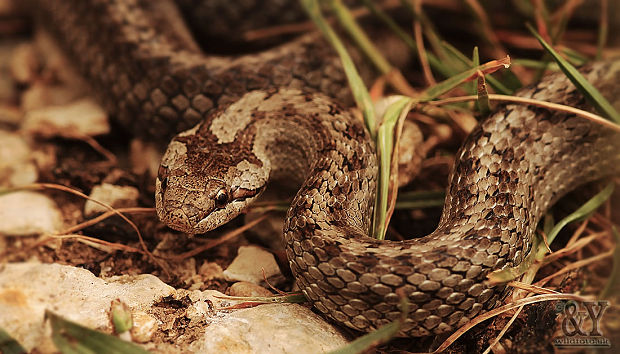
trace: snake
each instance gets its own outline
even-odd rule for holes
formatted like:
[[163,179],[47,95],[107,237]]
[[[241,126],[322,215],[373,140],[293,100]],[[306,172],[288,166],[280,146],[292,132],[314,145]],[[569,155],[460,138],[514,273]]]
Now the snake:
[[[401,317],[400,297],[407,297],[411,308],[399,331],[402,336],[419,337],[451,333],[477,316],[501,304],[508,287],[488,283],[488,273],[519,265],[530,251],[538,222],[550,206],[569,191],[586,182],[617,173],[620,162],[620,136],[614,131],[570,113],[525,104],[501,103],[468,136],[456,155],[441,217],[437,229],[427,236],[402,241],[378,240],[369,237],[377,180],[376,146],[361,120],[345,108],[351,101],[342,67],[327,43],[315,34],[302,35],[285,43],[246,54],[224,55],[211,53],[199,45],[181,16],[183,3],[197,4],[198,0],[173,2],[166,0],[46,0],[36,2],[36,17],[52,34],[91,86],[94,94],[126,130],[155,142],[168,142],[156,179],[155,203],[158,217],[165,225],[188,234],[202,234],[230,221],[249,207],[269,185],[292,184],[298,188],[285,218],[283,237],[289,266],[301,291],[316,310],[339,323],[359,331],[372,331]],[[515,95],[594,111],[592,107],[563,73],[550,73],[535,84],[520,89]],[[580,72],[616,106],[620,106],[620,62],[609,60],[586,65]],[[224,13],[204,11],[214,21],[223,21]]]

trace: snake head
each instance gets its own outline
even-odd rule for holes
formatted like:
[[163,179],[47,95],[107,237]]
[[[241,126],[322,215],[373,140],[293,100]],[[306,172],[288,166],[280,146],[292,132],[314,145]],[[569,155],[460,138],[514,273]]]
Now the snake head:
[[159,169],[156,184],[156,208],[159,219],[169,227],[190,234],[201,234],[221,226],[240,214],[252,202],[257,198],[264,189],[264,185],[248,185],[239,176],[248,176],[248,169],[238,169],[238,165],[247,166],[247,161],[230,167],[230,154],[223,156],[207,149],[200,149],[199,153],[188,150],[194,148],[196,144],[189,144],[181,139],[175,138],[168,147]]

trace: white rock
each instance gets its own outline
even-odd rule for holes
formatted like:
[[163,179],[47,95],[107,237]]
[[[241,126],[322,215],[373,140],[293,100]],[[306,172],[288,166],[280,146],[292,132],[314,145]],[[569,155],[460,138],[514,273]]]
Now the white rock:
[[[269,304],[240,310],[224,309],[234,303],[216,290],[192,291],[181,289],[175,290],[151,275],[123,276],[101,279],[84,269],[54,264],[11,263],[0,266],[0,326],[29,351],[54,352],[49,327],[44,324],[43,312],[48,309],[65,318],[91,328],[109,333],[112,331],[109,315],[110,303],[117,298],[131,309],[134,322],[131,334],[134,341],[142,343],[155,352],[170,353],[212,353],[233,352],[256,353],[320,353],[338,348],[346,344],[346,339],[341,333],[312,311],[298,304]],[[167,307],[163,297],[176,300],[180,303]]]
[[237,282],[231,286],[227,291],[231,296],[252,297],[268,297],[275,295],[271,291],[263,287],[253,283],[247,282]]
[[21,101],[22,109],[27,112],[52,106],[60,106],[69,104],[83,94],[83,92],[77,91],[68,86],[52,85],[41,82],[36,82],[31,86],[22,94]]
[[14,49],[12,59],[11,57],[10,69],[12,76],[17,82],[24,83],[32,82],[37,75],[37,72],[40,64],[37,58],[35,47],[30,43],[22,43]]
[[228,314],[213,319],[206,329],[203,337],[190,345],[190,352],[213,353],[238,352],[249,353],[293,353],[297,354],[310,353],[321,353],[337,349],[347,343],[344,336],[320,317],[305,307],[295,304],[266,304],[251,308],[239,310],[234,310]]
[[63,229],[63,219],[61,213],[53,200],[42,194],[29,191],[22,191],[0,195],[0,234],[13,235],[27,235],[56,232]]
[[[336,329],[319,316],[307,308],[297,304],[266,304],[244,309],[230,310],[221,309],[236,303],[229,300],[216,290],[192,291],[177,290],[176,298],[189,297],[192,303],[182,315],[188,322],[185,331],[185,337],[196,336],[189,343],[187,351],[193,353],[293,353],[297,354],[310,353],[320,353],[336,349],[346,344],[346,338]],[[169,319],[170,323],[177,323]]]
[[[89,196],[90,198],[106,204],[115,208],[133,207],[138,205],[139,192],[137,188],[130,186],[120,186],[104,183],[93,187]],[[96,203],[91,200],[87,200],[84,207],[84,212],[87,217],[92,216],[93,214],[106,212],[108,209],[99,204]]]
[[23,125],[23,129],[29,133],[45,137],[50,137],[59,136],[69,138],[81,138],[85,136],[93,136],[107,134],[110,129],[107,114],[100,105],[90,98],[85,98],[66,105],[54,106],[32,110],[26,113],[25,119]]
[[110,331],[109,309],[112,300],[119,299],[128,305],[132,310],[141,311],[148,308],[156,301],[173,293],[174,289],[165,284],[153,275],[121,276],[104,280],[96,277],[90,272],[84,269],[55,264],[12,263],[0,266],[0,326],[25,347],[29,352],[36,348],[40,352],[54,352],[50,334],[43,324],[43,312],[48,309],[65,318],[77,322],[90,328]]
[[141,311],[138,311],[132,314],[133,326],[130,331],[132,339],[137,342],[141,343],[145,343],[150,341],[156,332],[158,328],[159,321],[153,316],[145,312]]
[[275,259],[272,254],[256,246],[241,246],[238,251],[238,255],[223,273],[225,279],[231,281],[245,281],[258,284],[264,281],[263,270],[264,268],[265,276],[272,284],[276,284],[284,278],[280,271]]
[[21,186],[33,183],[38,179],[38,172],[34,163],[31,158],[32,152],[25,140],[20,136],[16,134],[0,130],[0,186],[5,187],[10,187]]

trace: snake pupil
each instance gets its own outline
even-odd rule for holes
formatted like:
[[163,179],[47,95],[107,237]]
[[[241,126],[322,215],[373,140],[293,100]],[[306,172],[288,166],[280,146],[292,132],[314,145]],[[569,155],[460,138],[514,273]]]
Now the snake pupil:
[[227,193],[224,189],[220,189],[217,193],[216,195],[215,202],[216,207],[220,208],[224,206],[227,202],[228,201],[228,197]]

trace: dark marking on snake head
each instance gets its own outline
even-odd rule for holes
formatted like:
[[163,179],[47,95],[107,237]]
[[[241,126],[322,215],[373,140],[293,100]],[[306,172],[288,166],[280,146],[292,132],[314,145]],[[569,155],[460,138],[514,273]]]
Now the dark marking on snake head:
[[300,115],[295,107],[295,105],[289,103],[289,104],[284,105],[281,110],[284,115],[288,117]]
[[232,193],[231,194],[231,201],[243,201],[249,198],[255,197],[256,196],[262,192],[265,188],[265,186],[262,186],[256,189],[251,189],[241,188],[241,187],[233,189]]

